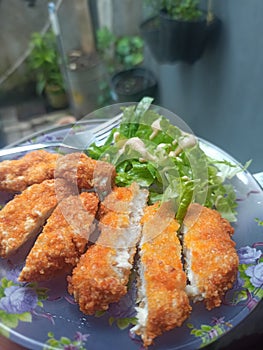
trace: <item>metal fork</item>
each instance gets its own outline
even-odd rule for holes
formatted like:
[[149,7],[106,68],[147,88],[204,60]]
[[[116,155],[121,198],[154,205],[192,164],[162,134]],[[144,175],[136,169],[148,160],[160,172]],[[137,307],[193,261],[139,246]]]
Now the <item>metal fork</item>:
[[0,157],[4,157],[6,156],[34,150],[50,148],[60,148],[66,150],[77,151],[81,151],[85,149],[94,142],[99,145],[104,142],[109,135],[112,129],[119,125],[122,117],[122,112],[115,117],[106,122],[102,123],[95,127],[91,129],[78,132],[71,134],[70,133],[64,138],[63,142],[48,142],[34,143],[15,147],[0,149]]

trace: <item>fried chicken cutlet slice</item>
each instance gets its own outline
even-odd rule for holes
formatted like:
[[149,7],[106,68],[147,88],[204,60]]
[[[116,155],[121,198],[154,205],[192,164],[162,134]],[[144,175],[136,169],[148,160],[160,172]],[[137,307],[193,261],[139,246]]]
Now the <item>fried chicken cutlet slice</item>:
[[57,159],[60,155],[56,154],[49,153],[43,150],[36,150],[27,154],[19,159],[15,160],[7,160],[0,162],[0,191],[17,192],[21,192],[29,186],[36,183],[40,183],[48,179],[52,179],[54,176],[54,171]]
[[140,190],[138,185],[134,183],[129,188],[114,188],[103,203],[104,208],[100,216],[100,220],[99,227],[101,231],[100,235],[96,243],[88,249],[86,253],[82,255],[79,262],[68,279],[69,284],[68,287],[69,293],[73,295],[80,308],[83,313],[91,315],[100,310],[107,310],[110,303],[118,302],[127,292],[127,286],[131,269],[133,265],[134,257],[136,250],[136,245],[140,238],[141,230],[140,220],[148,197],[148,191],[144,190]]
[[189,282],[187,289],[188,295],[195,301],[199,301],[204,300],[207,310],[220,306],[223,296],[227,290],[231,288],[236,278],[237,274],[239,260],[235,247],[235,242],[230,238],[235,231],[228,221],[221,217],[220,213],[215,210],[210,209],[197,204],[191,204],[184,220],[183,239],[183,247],[186,265],[185,266]]
[[90,235],[94,230],[96,225],[94,220],[98,207],[99,200],[95,193],[82,192],[79,196],[71,196],[61,201],[51,215],[26,259],[25,265],[18,279],[23,282],[28,281],[39,281],[48,280],[54,277],[61,272],[70,272],[72,268],[76,266],[81,254],[85,252]]
[[181,245],[177,235],[179,224],[174,218],[170,204],[167,202],[160,205],[156,203],[145,210],[145,214],[142,219],[143,229],[139,253],[140,259],[139,264],[139,272],[138,295],[139,304],[137,308],[136,306],[138,323],[131,331],[141,336],[145,347],[151,345],[154,339],[163,333],[181,325],[188,317],[191,310],[188,297],[185,290],[187,278],[182,266],[181,257]]
[[46,180],[39,184],[35,184],[29,187],[20,194],[15,196],[12,200],[8,202],[0,212],[0,256],[4,258],[8,257],[24,244],[26,242],[37,235],[45,221],[50,215],[58,203],[58,197],[62,198],[68,196],[72,190],[71,186],[65,181],[60,179],[56,180]]
[[68,154],[58,159],[56,166],[55,173],[55,178],[63,178],[68,181],[72,183],[76,184],[76,187],[84,189],[93,189],[93,188],[97,191],[100,198],[104,198],[111,190],[115,180],[116,174],[115,168],[112,164],[101,161],[94,160],[83,153],[76,152],[74,153]]

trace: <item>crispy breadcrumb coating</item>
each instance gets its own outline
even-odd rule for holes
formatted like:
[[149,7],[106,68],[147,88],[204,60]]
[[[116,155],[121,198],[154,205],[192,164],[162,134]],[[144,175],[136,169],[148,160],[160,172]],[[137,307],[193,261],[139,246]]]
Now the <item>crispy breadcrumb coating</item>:
[[[170,219],[168,224],[162,230],[158,230],[158,226],[151,224],[151,221],[155,222],[156,214],[161,223],[162,218],[171,217],[169,213],[170,209],[168,203],[164,203],[161,212],[157,203],[146,209],[142,221],[143,226],[142,239],[140,250],[138,297],[140,302],[137,308],[137,315],[138,323],[131,331],[141,336],[145,347],[151,345],[154,339],[166,331],[182,325],[190,313],[191,309],[187,295],[185,291],[186,285],[186,275],[183,270],[181,259],[181,245],[177,236],[177,232],[179,225],[175,219]],[[149,232],[149,229],[160,232]],[[163,210],[165,206],[167,210]]]
[[43,150],[37,150],[29,153],[17,160],[7,160],[0,162],[0,191],[17,192],[21,192],[29,186],[36,183],[40,183],[45,180],[54,178],[54,171],[57,159],[60,155],[56,154],[49,153]]
[[93,193],[84,192],[79,196],[71,196],[60,202],[49,218],[43,230],[37,239],[26,260],[25,266],[22,271],[19,277],[19,281],[41,281],[51,279],[61,272],[70,272],[72,268],[76,266],[81,254],[85,253],[90,234],[95,230],[95,224],[94,220],[98,207],[98,197]]
[[74,153],[68,154],[58,159],[55,171],[55,177],[63,178],[70,182],[74,183],[78,187],[84,189],[90,189],[94,188],[102,199],[106,194],[110,192],[114,183],[116,175],[115,167],[108,163],[100,161],[95,160],[82,153]]
[[187,273],[190,284],[187,288],[189,295],[194,301],[203,300],[208,310],[221,305],[222,298],[226,291],[232,287],[235,280],[236,280],[239,261],[235,246],[235,242],[230,238],[235,231],[228,221],[221,217],[220,213],[216,211],[202,206],[198,204],[191,204],[184,221],[184,233],[183,242]]
[[12,200],[8,202],[0,212],[0,256],[5,258],[13,253],[27,241],[37,235],[45,221],[50,215],[58,203],[57,193],[59,193],[61,198],[68,196],[72,190],[71,186],[65,181],[61,179],[56,180],[46,180],[39,184],[35,184],[29,187],[20,194],[15,196]]
[[[99,227],[101,231],[97,243],[90,247],[84,255],[82,255],[78,264],[73,271],[72,276],[68,278],[69,285],[68,287],[69,293],[73,295],[83,313],[91,315],[100,310],[107,310],[110,303],[117,302],[127,293],[127,286],[136,250],[136,245],[140,237],[141,231],[140,221],[147,198],[148,194],[147,190],[140,190],[138,184],[133,184],[128,188],[115,188],[107,198],[103,204],[103,213],[100,214],[100,220]],[[114,206],[107,207],[108,204],[115,202]],[[119,209],[114,211],[114,207]],[[124,212],[121,208],[125,208]]]

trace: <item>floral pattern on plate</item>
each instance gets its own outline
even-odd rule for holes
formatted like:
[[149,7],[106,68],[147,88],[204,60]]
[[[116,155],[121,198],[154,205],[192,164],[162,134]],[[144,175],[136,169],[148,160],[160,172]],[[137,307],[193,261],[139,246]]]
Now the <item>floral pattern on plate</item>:
[[[7,276],[2,278],[0,282],[0,322],[5,326],[10,329],[14,329],[18,326],[19,322],[32,322],[32,315],[39,309],[43,308],[43,302],[47,297],[47,289],[38,287],[38,283],[19,283],[17,280],[20,271],[17,269],[11,269],[7,274]],[[4,335],[8,336],[8,332],[6,328],[0,328],[0,332]]]

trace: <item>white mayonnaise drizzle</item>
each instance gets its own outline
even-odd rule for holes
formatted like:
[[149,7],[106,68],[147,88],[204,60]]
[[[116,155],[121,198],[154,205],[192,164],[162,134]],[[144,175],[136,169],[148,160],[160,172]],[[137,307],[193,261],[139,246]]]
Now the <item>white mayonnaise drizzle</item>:
[[151,127],[153,131],[149,138],[151,141],[158,133],[158,132],[162,130],[160,124],[160,123],[162,119],[160,118],[158,118],[158,119],[154,121],[151,125]]
[[116,131],[115,133],[114,131],[113,138],[114,142],[116,143],[118,141],[120,134],[120,133]]
[[126,146],[128,146],[134,150],[141,154],[142,157],[141,158],[145,160],[156,161],[156,157],[150,154],[147,149],[144,143],[141,139],[137,137],[134,137],[127,140],[119,151],[119,155],[123,154],[125,150]]
[[173,151],[172,150],[169,154],[170,157],[175,157],[179,155],[185,148],[189,148],[195,146],[196,142],[197,142],[196,139],[194,135],[188,133],[182,132],[182,136],[180,137],[178,142],[179,144],[177,148]]

